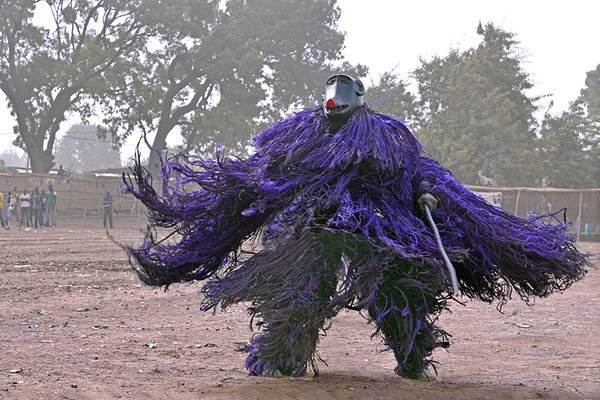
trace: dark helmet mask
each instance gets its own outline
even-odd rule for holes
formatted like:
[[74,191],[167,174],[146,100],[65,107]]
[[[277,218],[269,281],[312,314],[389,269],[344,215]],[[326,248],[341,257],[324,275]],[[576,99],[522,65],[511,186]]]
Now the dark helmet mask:
[[363,98],[365,91],[364,86],[360,80],[344,74],[336,74],[327,79],[324,91],[323,104],[323,108],[324,114],[330,123],[330,131],[335,132],[346,123],[355,110],[364,103]]

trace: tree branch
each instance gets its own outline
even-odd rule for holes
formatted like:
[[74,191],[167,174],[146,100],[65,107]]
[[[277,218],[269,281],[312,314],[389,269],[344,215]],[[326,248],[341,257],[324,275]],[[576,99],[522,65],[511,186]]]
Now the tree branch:
[[84,22],[83,27],[80,31],[79,24],[75,24],[78,29],[79,41],[78,39],[77,44],[73,49],[73,53],[78,53],[83,45],[87,36],[88,27],[91,20],[94,14],[96,13],[103,3],[104,2],[98,2],[88,13]]
[[195,110],[199,105],[201,100],[207,99],[206,92],[210,85],[209,93],[213,90],[208,79],[206,79],[203,85],[196,91],[194,96],[187,104],[176,109],[173,113],[171,119],[177,121],[183,116]]

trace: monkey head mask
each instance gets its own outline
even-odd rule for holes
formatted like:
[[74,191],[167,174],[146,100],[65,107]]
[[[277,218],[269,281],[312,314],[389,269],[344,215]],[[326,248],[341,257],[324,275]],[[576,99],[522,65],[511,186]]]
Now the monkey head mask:
[[344,74],[336,74],[327,79],[324,90],[323,105],[324,114],[330,123],[330,131],[335,132],[347,122],[356,109],[364,103],[363,98],[365,91],[363,84],[360,80]]

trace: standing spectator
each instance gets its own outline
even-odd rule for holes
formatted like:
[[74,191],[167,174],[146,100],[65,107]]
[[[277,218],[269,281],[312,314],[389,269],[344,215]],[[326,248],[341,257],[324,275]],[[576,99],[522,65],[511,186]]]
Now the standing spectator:
[[19,227],[20,225],[20,200],[17,194],[17,187],[13,187],[8,194],[8,205],[9,203],[7,214],[7,227],[11,216],[15,215],[15,221]]
[[35,221],[34,227],[37,228],[39,223],[40,229],[44,225],[43,221],[42,206],[42,195],[36,186],[33,193],[33,201],[34,223]]
[[42,201],[41,212],[41,221],[43,227],[44,225],[45,218],[44,216],[46,213],[46,203],[47,193],[42,189],[40,190],[41,194]]
[[103,204],[104,211],[103,224],[106,229],[107,215],[109,220],[109,225],[112,230],[113,226],[113,211],[112,209],[113,199],[109,192],[110,191],[107,191],[105,197],[104,195]]
[[0,223],[3,228],[5,228],[5,225],[3,211],[3,202],[4,200],[2,192],[0,192]]
[[60,178],[64,177],[66,175],[66,171],[64,170],[62,165],[60,165],[57,173]]
[[20,223],[22,227],[24,219],[26,226],[30,226],[32,221],[31,220],[31,195],[27,193],[27,189],[24,189],[23,193],[20,197],[21,203],[21,216]]
[[5,219],[4,219],[7,229],[9,229],[9,222],[10,218],[14,213],[14,207],[15,206],[11,207],[12,192],[12,189],[7,192],[5,196],[6,202]]
[[55,209],[57,201],[57,193],[53,189],[52,185],[49,183],[48,190],[46,197],[46,226],[50,227],[50,218],[52,221],[52,227],[55,227]]
[[11,203],[12,189],[7,192],[5,197],[6,199],[6,212],[5,221],[7,228],[8,226],[9,220],[13,211],[13,209],[11,207]]

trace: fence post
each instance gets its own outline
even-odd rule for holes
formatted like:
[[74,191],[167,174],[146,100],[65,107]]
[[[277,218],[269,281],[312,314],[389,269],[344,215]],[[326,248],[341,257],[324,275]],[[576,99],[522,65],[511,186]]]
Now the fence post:
[[519,189],[517,193],[517,195],[516,199],[514,215],[517,216],[518,216],[518,210],[519,200],[521,192],[521,189]]
[[577,220],[576,228],[577,230],[576,240],[578,243],[580,239],[581,225],[581,221],[582,205],[583,191],[579,191],[579,204]]

